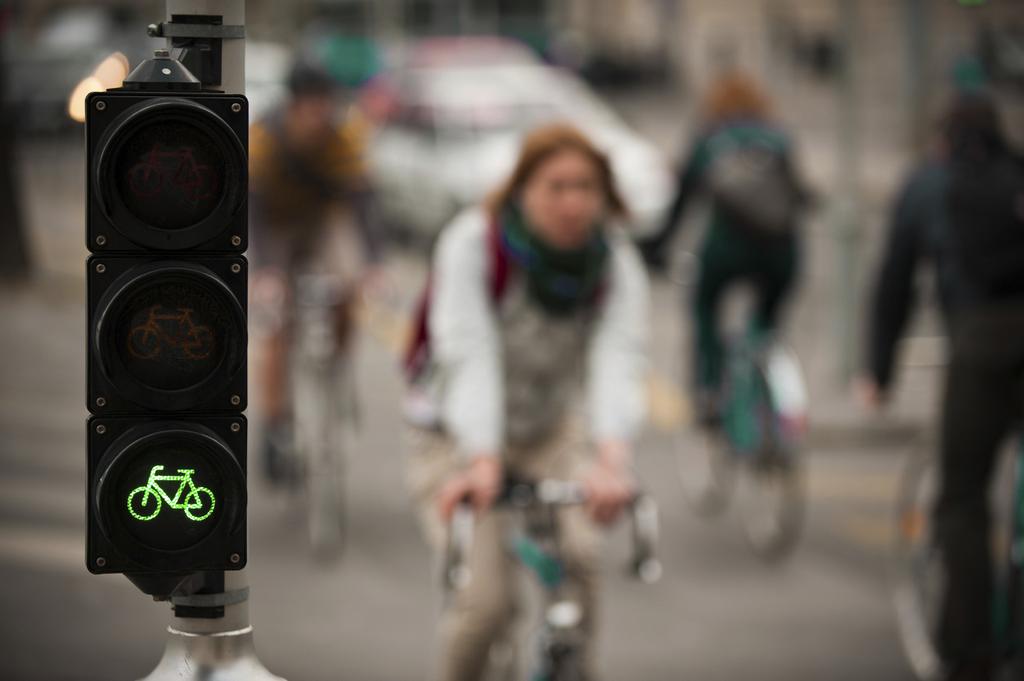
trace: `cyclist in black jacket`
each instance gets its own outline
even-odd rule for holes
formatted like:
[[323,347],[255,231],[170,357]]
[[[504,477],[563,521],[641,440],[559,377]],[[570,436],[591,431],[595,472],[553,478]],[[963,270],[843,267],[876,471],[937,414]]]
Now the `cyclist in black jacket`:
[[934,264],[940,301],[951,340],[940,427],[941,485],[935,513],[936,537],[948,579],[936,638],[951,681],[991,681],[994,677],[995,647],[992,623],[993,577],[987,494],[1000,443],[1024,413],[1024,165],[1009,146],[990,96],[977,92],[958,95],[946,119],[941,150],[912,173],[895,206],[883,261],[872,300],[866,376],[859,385],[863,400],[874,407],[882,404],[890,388],[897,340],[901,337],[914,304],[914,283],[918,266],[927,259]]

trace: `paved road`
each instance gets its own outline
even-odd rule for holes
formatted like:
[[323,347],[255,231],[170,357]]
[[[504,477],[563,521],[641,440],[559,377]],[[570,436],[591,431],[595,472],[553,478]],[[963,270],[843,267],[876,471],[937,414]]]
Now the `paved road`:
[[[673,437],[653,428],[643,443],[640,473],[657,497],[663,514],[665,579],[656,586],[639,586],[621,576],[628,543],[620,531],[608,539],[601,658],[608,677],[657,681],[733,679],[753,672],[761,679],[907,679],[895,640],[884,581],[887,520],[900,448],[893,446],[861,451],[835,444],[814,454],[810,468],[811,514],[806,540],[792,560],[782,566],[763,566],[748,552],[735,516],[711,524],[695,519],[680,499],[670,454]],[[144,674],[159,656],[168,607],[145,600],[120,576],[89,576],[83,566],[83,510],[84,502],[82,310],[80,292],[74,283],[5,292],[0,303],[0,406],[0,679],[129,679]],[[395,403],[399,385],[380,314],[360,347],[360,375],[366,418],[360,449],[352,461],[351,546],[341,565],[317,566],[309,557],[296,510],[256,481],[252,481],[250,573],[259,652],[271,669],[292,679],[422,680],[431,656],[432,624],[438,605],[430,563],[401,490],[403,454]]]

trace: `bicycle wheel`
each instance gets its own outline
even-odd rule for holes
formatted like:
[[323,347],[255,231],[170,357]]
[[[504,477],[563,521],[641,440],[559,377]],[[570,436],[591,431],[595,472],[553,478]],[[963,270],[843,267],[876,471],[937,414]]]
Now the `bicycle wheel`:
[[805,512],[804,472],[801,457],[795,443],[786,442],[779,431],[779,419],[772,402],[765,374],[758,366],[755,373],[756,397],[752,404],[758,431],[758,444],[755,450],[741,458],[740,467],[744,484],[742,493],[741,512],[745,536],[753,551],[764,560],[773,561],[788,557],[796,546],[802,530]]
[[695,434],[682,432],[676,435],[673,445],[676,469],[685,500],[698,516],[711,517],[721,514],[729,504],[735,484],[735,467],[728,443],[717,429],[703,428]]
[[1003,600],[1005,607],[996,609],[996,639],[1000,644],[1001,652],[1006,662],[1007,679],[1024,678],[1024,440],[1017,442],[1011,465],[1013,485],[1009,492],[1008,504],[1004,507],[1010,510],[1006,523],[1010,540],[1002,555],[996,553],[996,559],[1004,561],[1006,568],[1000,589],[1004,595]]
[[523,677],[520,672],[520,652],[517,637],[518,631],[513,620],[507,624],[498,639],[492,644],[488,654],[487,666],[483,678],[487,681],[520,681]]
[[153,519],[159,514],[162,507],[162,501],[158,492],[150,492],[148,497],[144,495],[142,499],[139,499],[138,494],[147,492],[147,486],[140,486],[131,491],[127,499],[127,504],[130,515],[137,520],[142,521],[148,521]]
[[158,162],[140,162],[132,167],[128,172],[129,185],[133,193],[140,198],[151,198],[159,194],[164,182],[163,172]]
[[1010,567],[1012,571],[1008,579],[1007,594],[1007,601],[1010,605],[1012,614],[1009,622],[1007,646],[1005,652],[1006,660],[1006,670],[1005,679],[1017,679],[1024,678],[1024,623],[1020,622],[1024,614],[1024,565],[1018,563]]
[[200,360],[208,358],[213,351],[215,342],[213,333],[209,327],[205,326],[197,326],[188,333],[188,339],[182,346],[183,353],[188,359],[195,360]]
[[152,359],[157,356],[160,352],[162,344],[158,332],[150,329],[145,326],[137,326],[131,330],[129,338],[128,349],[131,354],[140,359]]
[[339,357],[331,360],[329,369],[317,371],[314,366],[300,367],[297,373],[296,398],[296,433],[299,443],[299,451],[305,463],[307,499],[306,514],[308,537],[315,556],[324,561],[336,560],[343,552],[345,536],[345,460],[350,447],[351,423],[346,414],[347,364],[344,358]]
[[574,632],[568,636],[560,636],[546,627],[539,637],[537,668],[531,678],[540,681],[586,681],[587,677],[585,673],[583,653],[578,633]]
[[207,487],[198,487],[193,492],[186,496],[184,503],[184,513],[191,521],[200,522],[206,519],[213,513],[215,506],[215,499],[213,493]]
[[540,677],[547,681],[586,681],[586,677],[584,674],[582,662],[579,651],[572,650],[570,651],[556,651],[553,653],[554,659],[551,670],[546,676]]
[[904,652],[913,671],[918,678],[927,681],[938,678],[942,672],[943,666],[934,640],[945,577],[938,549],[933,540],[931,514],[938,488],[938,472],[932,446],[926,438],[913,450],[902,476],[896,508],[896,526],[892,573],[892,587],[897,626]]
[[768,561],[780,560],[790,555],[798,543],[803,526],[805,512],[804,475],[801,460],[795,450],[783,450],[757,457],[743,466],[746,483],[743,495],[743,525],[746,538],[751,547],[758,556]]
[[[1006,661],[1006,679],[1017,679],[1024,678],[1024,622],[1021,621],[1024,616],[1024,562],[1019,554],[1011,559],[1005,589],[1007,608],[1006,628],[1002,653]],[[1017,543],[1024,541],[1019,530],[1016,536]],[[997,641],[999,637],[999,631],[997,627]]]

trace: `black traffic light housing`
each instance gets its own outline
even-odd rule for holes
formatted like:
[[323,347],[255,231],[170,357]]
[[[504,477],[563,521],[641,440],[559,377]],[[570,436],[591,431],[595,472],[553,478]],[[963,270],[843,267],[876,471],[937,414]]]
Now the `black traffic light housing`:
[[89,491],[87,550],[87,568],[95,574],[129,572],[185,573],[201,570],[226,570],[243,568],[246,560],[245,455],[246,421],[242,415],[230,416],[155,419],[148,417],[94,417],[89,420],[88,449]]
[[243,255],[247,245],[248,104],[243,96],[207,91],[182,64],[161,50],[130,73],[122,88],[89,95],[86,108],[87,186],[87,325],[88,487],[87,568],[94,573],[124,573],[144,592],[163,598],[194,583],[197,575],[242,568],[246,562],[246,440],[247,262]]
[[242,253],[247,249],[247,175],[248,107],[244,96],[197,92],[156,92],[117,90],[88,95],[86,129],[88,168],[87,246],[96,253],[197,250]]
[[88,261],[87,287],[89,343],[87,391],[90,411],[96,415],[156,412],[238,412],[246,407],[247,263],[243,256],[208,256],[174,260],[129,256],[93,256]]

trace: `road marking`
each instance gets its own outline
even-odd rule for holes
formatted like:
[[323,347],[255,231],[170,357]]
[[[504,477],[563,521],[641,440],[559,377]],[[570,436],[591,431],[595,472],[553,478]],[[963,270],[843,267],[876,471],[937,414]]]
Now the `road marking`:
[[406,310],[404,305],[400,310],[397,304],[386,304],[363,297],[355,309],[356,320],[360,328],[370,336],[382,344],[393,355],[398,356],[402,351],[407,340],[409,332],[411,310]]
[[858,514],[844,517],[837,523],[839,531],[846,537],[862,547],[876,551],[889,551],[893,545],[895,535],[893,521],[889,514],[874,515]]
[[655,373],[651,373],[648,377],[647,383],[648,417],[649,421],[654,428],[664,433],[672,433],[691,422],[692,414],[690,403],[674,383],[665,380]]
[[823,468],[821,463],[812,461],[809,466],[808,488],[811,496],[818,499],[833,501],[862,501],[882,504],[887,508],[891,507],[895,502],[898,489],[900,473],[898,469],[886,471],[874,470],[870,471],[835,468]]

